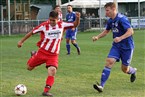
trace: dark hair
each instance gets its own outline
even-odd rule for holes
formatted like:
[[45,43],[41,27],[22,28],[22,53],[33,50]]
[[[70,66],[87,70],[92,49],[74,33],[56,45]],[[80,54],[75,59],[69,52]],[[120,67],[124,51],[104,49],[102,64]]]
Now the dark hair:
[[52,9],[57,9],[55,8],[59,7],[61,6],[57,5]]
[[110,3],[106,3],[104,7],[107,8],[107,7],[116,8],[116,4],[113,2],[108,2]]
[[72,7],[72,5],[67,5],[68,8],[68,6]]
[[49,14],[49,17],[56,18],[58,18],[58,12],[57,12],[53,10],[53,12],[52,10]]

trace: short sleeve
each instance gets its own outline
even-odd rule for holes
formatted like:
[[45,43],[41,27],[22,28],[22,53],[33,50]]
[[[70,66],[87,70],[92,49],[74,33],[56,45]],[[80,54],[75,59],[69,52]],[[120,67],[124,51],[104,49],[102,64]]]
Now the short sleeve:
[[73,28],[74,27],[74,23],[70,23],[64,22],[62,24],[65,30],[66,29]]
[[46,27],[45,26],[49,24],[49,21],[46,21],[37,26],[32,30],[33,34],[40,32],[45,30]]
[[74,22],[76,19],[76,13],[74,13],[73,16],[74,18]]
[[111,23],[108,19],[106,26],[106,30],[110,30],[111,28]]
[[129,28],[131,28],[131,25],[128,19],[129,18],[123,17],[122,16],[121,23],[121,24],[125,31],[126,30]]
[[44,27],[43,25],[38,25],[40,26],[37,26],[32,30],[33,34],[43,31]]

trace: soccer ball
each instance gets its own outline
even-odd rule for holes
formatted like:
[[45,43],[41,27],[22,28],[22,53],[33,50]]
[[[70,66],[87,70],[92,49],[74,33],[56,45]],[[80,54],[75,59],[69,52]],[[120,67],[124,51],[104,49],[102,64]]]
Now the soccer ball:
[[16,86],[15,87],[14,91],[17,96],[25,95],[27,93],[27,89],[25,85],[23,84],[19,84]]

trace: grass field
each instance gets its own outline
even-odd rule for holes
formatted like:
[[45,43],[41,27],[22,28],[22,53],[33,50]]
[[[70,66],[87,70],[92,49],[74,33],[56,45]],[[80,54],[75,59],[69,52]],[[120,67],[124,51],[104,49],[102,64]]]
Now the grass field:
[[[50,92],[54,94],[54,97],[145,97],[145,40],[145,30],[135,30],[134,38],[135,44],[135,49],[133,58],[132,62],[132,66],[138,68],[137,75],[137,79],[134,83],[130,83],[130,75],[125,74],[121,71],[120,66],[121,63],[117,63],[112,69],[110,77],[105,86],[103,93],[99,93],[93,89],[92,85],[96,80],[100,82],[100,78],[103,67],[104,69],[105,59],[111,46],[112,41],[112,37],[111,33],[106,37],[101,39],[96,42],[92,42],[91,37],[98,34],[97,32],[86,32],[78,33],[78,43],[81,48],[81,55],[77,55],[76,49],[71,45],[71,55],[69,56],[66,55],[65,40],[62,41],[60,54],[59,59],[59,67],[58,71],[56,75],[55,83]],[[24,97],[42,97],[41,95],[43,88],[45,84],[45,80],[47,76],[47,69],[45,69],[45,65],[42,65],[32,71],[27,71],[25,65],[27,61],[30,56],[30,51],[38,49],[35,44],[39,39],[38,34],[32,37],[26,41],[22,48],[18,49],[16,45],[19,40],[24,36],[22,35],[17,36],[15,35],[10,37],[8,36],[0,36],[0,66],[0,73],[1,77],[0,80],[0,84],[1,90],[0,88],[1,97],[16,97],[14,93],[14,88],[16,85],[21,83],[26,85],[28,89],[28,93]]]

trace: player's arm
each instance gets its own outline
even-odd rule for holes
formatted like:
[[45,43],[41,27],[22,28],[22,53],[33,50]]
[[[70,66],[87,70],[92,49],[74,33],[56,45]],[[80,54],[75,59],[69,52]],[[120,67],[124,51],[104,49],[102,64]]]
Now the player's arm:
[[122,40],[127,38],[132,35],[133,35],[134,32],[132,28],[128,28],[126,32],[126,33],[119,37],[114,38],[114,42],[117,42],[115,43],[122,41]]
[[35,34],[43,30],[44,28],[44,26],[47,22],[48,21],[44,22],[36,27],[30,32],[28,33],[18,42],[17,47],[20,48],[26,40],[34,34]]
[[75,29],[80,23],[80,13],[78,12],[76,12],[76,18],[74,22],[73,21],[74,27]]
[[120,21],[121,24],[124,30],[125,29],[126,30],[125,34],[122,35],[122,36],[114,38],[114,42],[118,43],[118,42],[122,41],[122,40],[127,38],[131,36],[132,34],[133,36],[133,32],[134,33],[129,21],[127,18],[123,17]]
[[32,36],[33,32],[30,32],[28,33],[18,42],[17,47],[20,48],[27,39]]
[[110,30],[104,30],[103,32],[96,36],[94,36],[93,35],[92,40],[95,41],[105,36],[109,33]]

